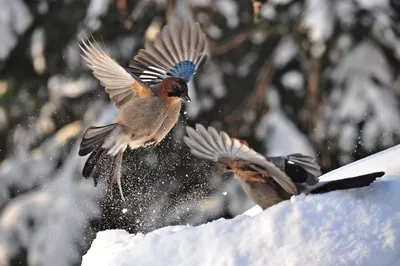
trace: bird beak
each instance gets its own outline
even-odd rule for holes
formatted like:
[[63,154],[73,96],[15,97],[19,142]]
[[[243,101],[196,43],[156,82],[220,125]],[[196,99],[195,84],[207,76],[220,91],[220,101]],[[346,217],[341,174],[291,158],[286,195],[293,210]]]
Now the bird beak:
[[184,101],[189,102],[191,102],[191,100],[189,96],[187,95],[182,95],[181,97]]

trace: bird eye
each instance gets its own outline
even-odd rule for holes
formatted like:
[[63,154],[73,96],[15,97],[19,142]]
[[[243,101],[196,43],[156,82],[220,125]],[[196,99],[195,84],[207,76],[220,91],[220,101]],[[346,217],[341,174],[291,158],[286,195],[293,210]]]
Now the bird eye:
[[178,90],[178,86],[177,85],[173,85],[173,89],[176,90]]

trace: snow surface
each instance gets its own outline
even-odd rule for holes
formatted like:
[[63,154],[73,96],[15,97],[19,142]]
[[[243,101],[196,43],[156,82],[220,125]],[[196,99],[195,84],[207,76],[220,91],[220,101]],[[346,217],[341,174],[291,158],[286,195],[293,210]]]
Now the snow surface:
[[156,230],[146,235],[142,234],[132,235],[123,230],[111,230],[98,233],[88,253],[84,255],[82,265],[255,265],[361,265],[365,266],[386,265],[400,265],[400,164],[397,159],[400,152],[400,145],[392,148],[326,174],[321,179],[338,179],[371,171],[386,170],[386,175],[367,188],[333,192],[321,195],[300,195],[263,211],[257,206],[231,220],[221,219],[195,227],[189,226],[172,226]]

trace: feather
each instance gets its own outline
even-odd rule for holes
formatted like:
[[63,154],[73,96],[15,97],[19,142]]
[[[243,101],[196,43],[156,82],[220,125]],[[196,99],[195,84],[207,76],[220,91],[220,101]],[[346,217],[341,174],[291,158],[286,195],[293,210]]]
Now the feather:
[[382,177],[386,173],[382,172],[374,172],[368,174],[342,179],[321,182],[312,188],[310,187],[308,193],[313,194],[319,194],[337,190],[341,190],[357,188],[369,186],[373,182],[378,178]]
[[146,44],[133,59],[129,66],[129,70],[135,75],[139,77],[146,83],[150,85],[159,83],[164,79],[168,77],[177,77],[182,79],[187,83],[196,72],[204,63],[208,57],[208,48],[206,36],[201,30],[199,24],[188,20],[182,22],[177,20],[163,27],[160,33],[153,41]]
[[[266,160],[265,157],[250,148],[236,139],[232,138],[226,133],[222,131],[217,135],[216,130],[209,127],[208,132],[202,125],[198,124],[196,125],[197,131],[190,127],[186,127],[188,137],[186,137],[184,141],[189,147],[194,155],[201,158],[207,159],[211,158],[211,160],[227,164],[229,161],[242,160],[255,164],[265,169],[269,174],[284,190],[293,195],[299,194],[298,193],[296,186],[286,174],[275,166],[274,164]],[[209,141],[213,139],[215,141]]]

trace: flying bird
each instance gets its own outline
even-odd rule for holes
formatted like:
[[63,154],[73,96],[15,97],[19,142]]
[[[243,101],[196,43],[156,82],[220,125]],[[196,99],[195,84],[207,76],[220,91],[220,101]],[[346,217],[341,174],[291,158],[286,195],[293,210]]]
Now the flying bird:
[[226,166],[226,170],[234,174],[234,178],[239,179],[241,186],[249,198],[263,209],[265,209],[300,193],[311,194],[325,193],[334,190],[357,188],[367,186],[377,178],[383,176],[384,172],[377,172],[355,177],[331,181],[319,181],[318,177],[321,175],[320,167],[311,156],[299,154],[292,154],[287,156],[273,157],[265,157],[259,153],[248,147],[247,143],[234,138],[229,137],[224,131],[218,132],[212,126],[207,129],[198,123],[195,129],[191,127],[186,128],[188,136],[184,136],[184,141],[187,145],[194,156],[220,163]]
[[112,197],[112,185],[117,182],[122,199],[124,199],[121,183],[121,166],[124,151],[128,148],[135,149],[141,147],[145,147],[159,143],[169,132],[173,127],[178,119],[181,107],[181,100],[190,101],[187,84],[199,68],[204,64],[208,57],[208,46],[206,36],[202,31],[199,24],[191,21],[176,21],[164,26],[154,41],[146,43],[144,49],[139,50],[127,69],[121,66],[103,49],[94,41],[86,40],[80,45],[82,56],[95,76],[105,88],[111,100],[116,104],[117,112],[115,123],[108,125],[88,128],[84,134],[80,146],[79,155],[84,156],[90,154],[84,166],[82,173],[85,178],[92,176],[96,186],[98,177],[101,172],[100,168],[104,161],[111,162],[107,167],[111,173],[108,179],[108,192]]

